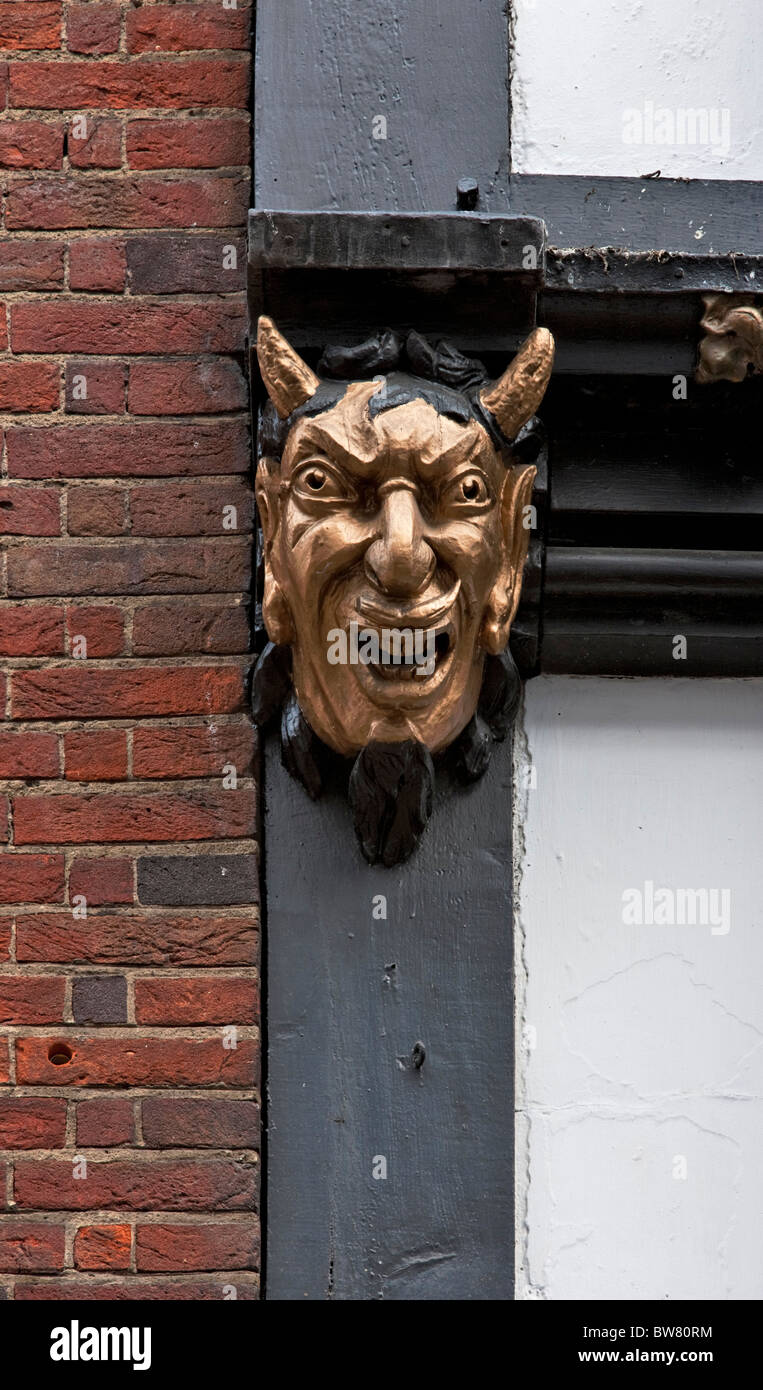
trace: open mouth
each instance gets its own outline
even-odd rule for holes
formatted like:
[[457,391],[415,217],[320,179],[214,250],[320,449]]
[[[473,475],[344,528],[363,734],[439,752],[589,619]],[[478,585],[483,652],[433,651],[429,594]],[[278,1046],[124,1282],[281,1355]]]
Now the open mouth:
[[412,634],[413,640],[407,642],[390,642],[388,635],[386,642],[383,635],[379,645],[379,661],[370,662],[368,669],[378,678],[388,681],[412,681],[425,683],[436,676],[447,660],[454,645],[455,631],[451,622],[437,629],[416,629]]

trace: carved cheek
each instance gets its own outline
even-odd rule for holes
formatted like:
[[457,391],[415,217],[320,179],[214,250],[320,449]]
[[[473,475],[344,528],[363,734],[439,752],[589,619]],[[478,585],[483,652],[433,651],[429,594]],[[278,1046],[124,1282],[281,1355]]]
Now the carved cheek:
[[345,510],[328,512],[321,516],[310,516],[296,505],[288,505],[282,535],[282,563],[300,589],[306,592],[322,586],[328,580],[356,566],[373,538],[372,528]]
[[462,585],[475,597],[481,597],[489,589],[500,567],[502,550],[502,543],[497,508],[493,508],[481,518],[451,522],[439,529],[435,544],[439,558],[452,569],[462,581]]

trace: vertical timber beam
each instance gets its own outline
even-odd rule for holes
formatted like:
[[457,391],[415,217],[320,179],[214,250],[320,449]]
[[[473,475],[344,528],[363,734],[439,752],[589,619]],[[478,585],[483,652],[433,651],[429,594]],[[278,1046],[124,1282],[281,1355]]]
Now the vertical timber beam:
[[[508,1299],[514,1293],[511,742],[498,746],[485,778],[466,791],[439,777],[437,803],[425,836],[411,859],[392,869],[370,868],[360,856],[343,790],[331,786],[313,803],[281,766],[278,738],[266,739],[264,800],[267,1065],[266,1232],[266,1299]],[[257,208],[435,212],[456,209],[458,181],[475,180],[483,211],[507,211],[508,145],[508,24],[503,0],[483,0],[478,10],[453,0],[326,0],[260,0],[257,9],[255,199]],[[326,322],[307,325],[311,341],[332,340],[331,304]]]

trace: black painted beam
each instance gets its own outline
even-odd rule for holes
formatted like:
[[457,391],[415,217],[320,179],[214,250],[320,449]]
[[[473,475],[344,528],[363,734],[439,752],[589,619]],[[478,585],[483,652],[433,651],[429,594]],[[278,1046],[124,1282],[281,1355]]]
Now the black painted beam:
[[513,1158],[513,1019],[510,741],[498,746],[487,776],[467,790],[440,781],[432,820],[412,860],[392,871],[367,866],[357,850],[345,797],[336,786],[314,804],[283,770],[277,747],[270,741],[266,760],[265,799],[268,973],[267,1299],[285,1300],[483,1300],[512,1298],[514,1231]]
[[456,209],[458,183],[466,177],[477,181],[485,210],[506,212],[509,162],[509,25],[505,0],[479,0],[478,5],[457,0],[273,0],[258,0],[256,23],[254,205],[287,209],[338,209],[447,211]]
[[761,220],[763,213],[763,184],[753,181],[513,174],[510,182],[509,205],[511,212],[542,217],[546,224],[549,246],[557,250],[608,247],[635,254],[664,253],[694,257],[762,257]]
[[[433,817],[413,858],[392,870],[369,868],[359,853],[342,787],[331,787],[316,804],[285,774],[273,738],[266,738],[263,820],[266,1020],[265,1289],[266,1299],[506,1299],[513,1290],[513,970],[511,908],[511,759],[508,741],[499,747],[487,776],[468,792],[440,783]],[[327,343],[357,342],[387,325],[495,353],[504,368],[510,351],[535,324],[544,232],[538,219],[508,216],[508,18],[505,0],[430,3],[380,0],[258,0],[255,87],[255,205],[252,222],[249,273],[250,316],[267,312],[313,365]],[[470,178],[480,187],[477,213],[457,212],[459,183]],[[536,651],[539,582],[525,645]]]
[[542,279],[545,244],[544,223],[537,217],[459,212],[450,214],[367,212],[286,212],[251,209],[249,217],[249,261],[259,269],[298,270],[384,270],[407,271],[436,270],[520,272],[539,284]]

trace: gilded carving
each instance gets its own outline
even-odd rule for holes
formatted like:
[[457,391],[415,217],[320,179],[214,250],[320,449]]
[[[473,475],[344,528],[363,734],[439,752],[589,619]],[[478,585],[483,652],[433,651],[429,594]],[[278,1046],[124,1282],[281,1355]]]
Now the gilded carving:
[[741,382],[752,372],[763,372],[763,308],[756,306],[753,296],[718,293],[703,295],[705,311],[700,323],[705,333],[699,344],[699,362],[696,373],[696,381],[701,384],[722,380]]
[[404,340],[390,331],[352,349],[328,348],[314,373],[265,316],[258,324],[257,352],[268,401],[263,413],[256,485],[264,564],[263,620],[270,640],[258,663],[254,681],[254,712],[260,724],[281,708],[283,761],[314,798],[322,789],[327,749],[349,761],[349,797],[365,858],[391,864],[407,857],[430,816],[435,757],[446,753],[467,781],[483,774],[494,738],[505,737],[516,706],[520,682],[507,648],[530,537],[530,501],[536,468],[521,459],[521,438],[543,397],[553,363],[553,339],[545,329],[534,330],[502,377],[491,383],[483,366],[443,343],[434,348],[414,332]]

